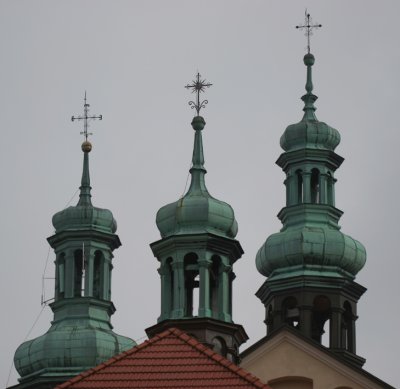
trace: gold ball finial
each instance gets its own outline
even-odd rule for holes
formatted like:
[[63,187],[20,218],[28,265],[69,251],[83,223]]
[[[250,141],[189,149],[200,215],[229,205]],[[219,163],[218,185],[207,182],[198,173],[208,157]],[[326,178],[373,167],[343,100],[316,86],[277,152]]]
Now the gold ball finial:
[[83,152],[85,152],[89,153],[92,149],[92,145],[89,141],[85,141],[83,142],[81,147]]

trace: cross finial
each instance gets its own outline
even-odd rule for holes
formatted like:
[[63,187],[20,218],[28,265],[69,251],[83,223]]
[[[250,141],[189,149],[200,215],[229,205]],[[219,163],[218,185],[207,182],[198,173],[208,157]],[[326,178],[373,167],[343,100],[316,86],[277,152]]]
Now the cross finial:
[[313,33],[312,32],[314,28],[319,28],[323,26],[320,24],[311,24],[313,23],[309,13],[307,12],[307,8],[305,11],[305,21],[304,25],[299,25],[295,27],[298,29],[305,29],[305,35],[307,38],[307,50],[309,54],[310,52],[310,37]]
[[79,120],[83,120],[84,124],[84,130],[79,134],[84,135],[86,141],[88,140],[88,136],[93,134],[88,132],[89,124],[89,120],[96,120],[94,119],[102,120],[102,115],[96,116],[89,116],[89,109],[90,105],[87,103],[87,99],[86,92],[85,90],[84,103],[84,114],[82,115],[76,116],[72,116],[71,119],[72,121]]
[[192,84],[189,84],[185,86],[185,88],[190,89],[192,89],[192,93],[196,93],[196,102],[192,101],[189,101],[189,104],[193,110],[195,107],[198,117],[200,112],[201,108],[205,108],[205,106],[208,102],[208,100],[204,100],[200,102],[200,93],[205,91],[205,88],[208,87],[212,86],[212,84],[207,82],[204,78],[202,81],[200,73],[198,72],[196,76],[196,79],[192,81]]

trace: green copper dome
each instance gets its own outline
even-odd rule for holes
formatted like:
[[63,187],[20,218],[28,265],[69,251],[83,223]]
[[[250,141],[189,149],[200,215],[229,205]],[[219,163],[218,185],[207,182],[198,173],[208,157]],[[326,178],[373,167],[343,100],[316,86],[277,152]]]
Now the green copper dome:
[[256,265],[259,272],[270,279],[283,278],[297,275],[312,276],[347,277],[352,279],[364,266],[366,259],[366,252],[364,246],[356,240],[342,233],[338,222],[343,212],[335,208],[334,199],[335,171],[344,159],[333,152],[340,141],[340,135],[337,130],[316,119],[314,104],[318,97],[312,94],[313,89],[311,68],[315,60],[313,55],[309,53],[304,56],[304,63],[307,67],[306,94],[301,98],[305,102],[303,119],[298,123],[288,126],[281,138],[280,143],[285,152],[279,157],[277,164],[286,172],[286,205],[278,215],[283,224],[282,230],[268,237],[256,256]]
[[[107,315],[100,309],[92,305],[89,312],[89,301],[80,301],[76,298],[73,310],[75,315],[69,312],[70,319],[55,320],[48,332],[41,336],[20,345],[15,354],[14,361],[16,369],[21,376],[27,379],[29,375],[37,373],[50,375],[53,373],[76,374],[95,366],[136,345],[134,341],[126,337],[118,335],[111,330]],[[106,302],[97,302],[98,305],[110,305]],[[72,299],[68,304],[73,303]]]
[[59,232],[67,230],[92,229],[105,232],[115,233],[117,229],[117,224],[110,210],[98,208],[93,206],[91,200],[91,191],[89,169],[89,159],[88,154],[91,149],[91,146],[89,142],[83,142],[82,149],[84,152],[84,157],[82,178],[80,190],[80,198],[78,204],[75,206],[71,206],[55,214],[52,220],[53,225],[57,232]]
[[191,171],[191,183],[188,191],[182,198],[175,202],[162,207],[158,212],[156,218],[157,226],[163,238],[173,235],[203,233],[211,233],[225,237],[233,238],[237,235],[238,227],[232,207],[228,204],[212,197],[207,190],[205,183],[205,178],[206,170],[203,165],[204,161],[202,138],[201,132],[206,124],[202,116],[193,117],[192,126],[195,131],[195,137]]
[[[269,236],[264,244],[259,250],[256,257],[256,265],[259,272],[267,277],[274,276],[287,272],[293,276],[293,272],[311,275],[321,275],[325,273],[331,276],[349,275],[351,277],[355,276],[363,267],[366,261],[366,250],[360,242],[342,233],[339,229],[337,222],[342,213],[337,209],[326,206],[310,204],[305,204],[296,209],[283,209],[279,216],[282,220],[290,215],[289,219],[303,212],[307,214],[306,220],[299,224],[290,222],[284,226],[281,232]],[[325,211],[325,214],[320,211]]]
[[81,147],[84,153],[82,177],[79,202],[75,207],[70,207],[54,215],[53,224],[56,230],[54,235],[48,238],[49,243],[55,252],[55,285],[54,301],[50,305],[55,317],[49,330],[43,335],[23,343],[17,350],[14,357],[15,367],[21,376],[20,383],[28,382],[32,387],[42,380],[48,381],[53,387],[79,373],[95,366],[136,345],[135,341],[113,332],[110,317],[116,311],[111,299],[111,281],[113,250],[121,245],[119,238],[115,233],[116,224],[111,211],[94,207],[91,202],[89,167],[89,153],[92,145],[86,140]]
[[325,123],[318,121],[315,115],[315,108],[314,103],[318,98],[312,93],[313,87],[311,75],[311,67],[315,61],[313,54],[305,54],[304,62],[307,67],[307,80],[306,87],[307,93],[302,98],[305,104],[304,109],[304,115],[301,121],[295,124],[289,125],[286,129],[280,140],[281,147],[286,151],[291,151],[305,148],[309,148],[334,150],[340,142],[340,135],[338,131]]

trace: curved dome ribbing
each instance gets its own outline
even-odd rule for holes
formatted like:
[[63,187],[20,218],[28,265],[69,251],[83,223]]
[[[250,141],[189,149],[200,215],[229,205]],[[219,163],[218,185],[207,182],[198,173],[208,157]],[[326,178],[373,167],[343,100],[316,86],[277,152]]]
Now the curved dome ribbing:
[[315,115],[314,103],[318,97],[311,93],[313,89],[311,68],[315,60],[313,54],[305,54],[304,63],[307,67],[306,94],[301,98],[305,102],[303,119],[298,123],[288,126],[281,138],[280,143],[285,152],[278,158],[278,163],[284,170],[286,174],[287,206],[281,211],[279,216],[283,224],[281,232],[269,236],[264,244],[259,250],[256,257],[257,270],[266,277],[299,274],[337,276],[346,275],[353,278],[362,268],[366,260],[366,250],[360,242],[342,233],[338,224],[342,212],[334,207],[334,172],[340,165],[343,159],[333,152],[341,140],[339,132],[325,123],[319,122]]
[[311,67],[315,61],[313,54],[307,54],[304,58],[304,62],[307,67],[307,80],[306,87],[307,93],[302,98],[305,104],[304,109],[305,114],[300,122],[288,126],[285,131],[280,140],[281,147],[287,152],[305,148],[309,148],[333,150],[337,147],[340,142],[340,135],[338,131],[323,122],[319,122],[315,115],[315,108],[314,103],[318,98],[312,92],[313,86],[311,76]]
[[230,238],[234,238],[238,231],[238,227],[232,207],[228,204],[212,197],[207,190],[204,177],[207,172],[203,165],[204,161],[201,131],[202,131],[205,125],[204,119],[200,116],[195,116],[192,122],[192,126],[195,131],[195,138],[192,162],[193,164],[190,170],[191,178],[191,183],[187,192],[182,198],[177,201],[162,207],[158,212],[156,218],[157,226],[163,238],[173,235],[203,233],[211,233]]
[[71,206],[55,214],[52,219],[52,222],[56,232],[81,229],[83,230],[92,229],[104,232],[115,233],[117,229],[117,224],[110,210],[98,208],[93,206],[91,200],[91,191],[89,169],[89,161],[88,152],[84,152],[84,159],[79,201],[76,206]]
[[111,211],[94,207],[91,202],[91,193],[89,170],[89,153],[91,149],[90,143],[86,141],[82,146],[84,154],[83,171],[80,189],[80,197],[77,205],[69,207],[53,215],[53,224],[56,230],[54,235],[47,239],[55,250],[56,258],[56,272],[54,300],[50,305],[55,315],[50,328],[44,335],[22,343],[16,351],[14,358],[15,367],[21,376],[21,381],[40,380],[45,378],[56,384],[60,378],[70,377],[95,366],[136,345],[135,341],[113,332],[110,317],[116,311],[111,299],[111,277],[113,250],[121,245],[118,237],[115,233],[117,226]]
[[17,370],[21,377],[25,377],[36,372],[56,370],[76,374],[93,367],[109,359],[118,354],[135,346],[136,344],[133,340],[115,333],[111,330],[109,324],[96,320],[82,319],[80,320],[66,320],[52,325],[48,332],[41,336],[23,343],[17,348],[14,358],[14,363]]

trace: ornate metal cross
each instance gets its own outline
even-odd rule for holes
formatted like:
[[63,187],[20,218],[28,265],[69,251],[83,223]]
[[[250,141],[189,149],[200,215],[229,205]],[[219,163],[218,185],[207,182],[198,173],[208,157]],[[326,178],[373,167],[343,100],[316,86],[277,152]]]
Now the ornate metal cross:
[[86,92],[85,90],[84,105],[84,114],[79,116],[72,116],[71,119],[72,121],[79,120],[83,120],[84,124],[84,129],[80,134],[84,135],[86,141],[88,140],[88,136],[93,134],[88,132],[89,124],[89,120],[93,120],[97,119],[102,120],[102,115],[96,116],[89,116],[89,109],[90,105],[87,102]]
[[307,38],[307,49],[309,54],[310,52],[310,36],[313,35],[312,32],[314,28],[319,28],[323,26],[320,24],[312,24],[312,20],[309,13],[307,13],[307,9],[306,8],[305,15],[305,24],[296,26],[296,29],[305,29],[305,35]]
[[212,84],[207,82],[206,81],[205,79],[201,80],[201,76],[198,71],[195,81],[194,79],[191,84],[186,85],[185,88],[190,89],[192,89],[192,93],[196,93],[196,102],[192,101],[189,101],[189,105],[190,105],[192,109],[195,108],[197,112],[197,116],[200,116],[199,115],[201,108],[205,108],[205,106],[208,102],[208,100],[204,100],[200,102],[200,93],[205,91],[205,88],[208,87],[212,86]]

